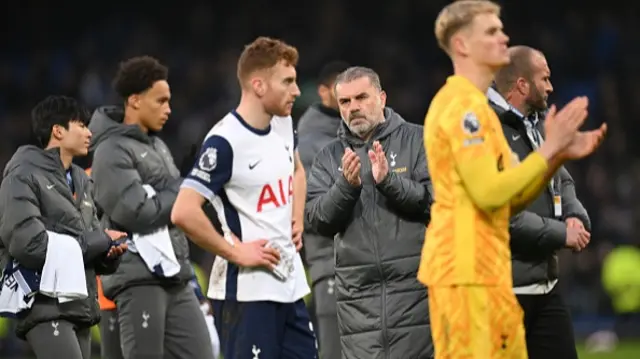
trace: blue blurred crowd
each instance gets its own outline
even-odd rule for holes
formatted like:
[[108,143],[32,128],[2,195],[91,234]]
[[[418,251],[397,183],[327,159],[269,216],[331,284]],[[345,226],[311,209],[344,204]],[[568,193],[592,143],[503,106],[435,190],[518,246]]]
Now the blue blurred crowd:
[[[189,2],[188,6],[177,7],[171,3],[131,2],[125,7],[116,4],[64,3],[43,3],[38,5],[9,1],[0,15],[0,134],[0,166],[4,165],[18,146],[29,141],[29,111],[34,104],[48,94],[75,95],[90,107],[117,102],[109,84],[119,61],[134,55],[147,54],[155,56],[169,66],[173,114],[163,134],[177,159],[186,154],[191,146],[200,142],[209,128],[237,103],[239,92],[235,73],[236,60],[244,45],[260,35],[279,37],[296,46],[300,51],[299,82],[303,94],[296,104],[294,119],[317,99],[315,77],[322,65],[336,59],[371,67],[379,72],[391,106],[411,122],[422,123],[431,98],[452,70],[447,58],[437,47],[433,34],[433,21],[445,1],[401,0],[376,4],[361,0],[348,1],[328,0],[311,2],[254,0],[250,2]],[[640,142],[634,138],[640,131],[640,58],[639,23],[640,5],[629,3],[618,8],[602,3],[587,4],[571,0],[563,1],[540,0],[535,2],[504,2],[503,19],[512,44],[524,44],[541,49],[546,55],[552,71],[551,79],[556,90],[550,102],[561,104],[576,95],[587,95],[590,100],[590,128],[606,120],[610,129],[607,141],[596,156],[568,166],[576,182],[578,194],[590,213],[594,226],[590,248],[580,254],[564,253],[561,257],[561,284],[574,317],[578,322],[593,323],[614,313],[601,283],[601,263],[611,249],[621,245],[639,245],[640,195],[637,184],[640,180]],[[210,268],[208,255],[195,255],[203,268]]]

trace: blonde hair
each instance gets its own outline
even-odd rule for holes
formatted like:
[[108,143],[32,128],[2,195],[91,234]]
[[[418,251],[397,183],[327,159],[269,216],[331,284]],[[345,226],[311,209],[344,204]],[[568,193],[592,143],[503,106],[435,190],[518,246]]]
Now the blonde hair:
[[488,0],[460,0],[452,3],[443,8],[436,19],[435,26],[435,35],[439,45],[445,52],[449,53],[450,49],[450,41],[453,35],[463,28],[471,24],[475,17],[481,14],[494,14],[500,17],[500,5]]

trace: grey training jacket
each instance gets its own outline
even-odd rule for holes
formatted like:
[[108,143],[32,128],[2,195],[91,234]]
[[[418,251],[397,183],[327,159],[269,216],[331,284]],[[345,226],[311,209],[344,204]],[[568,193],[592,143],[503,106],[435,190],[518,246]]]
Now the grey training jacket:
[[[92,147],[94,154],[92,166],[92,177],[95,183],[96,201],[103,212],[102,223],[112,228],[130,233],[149,233],[165,226],[169,226],[173,248],[182,270],[176,275],[170,278],[161,277],[152,273],[138,254],[128,251],[123,256],[118,270],[113,274],[101,277],[105,296],[111,300],[122,290],[134,285],[168,285],[185,283],[191,278],[188,243],[184,233],[171,223],[170,216],[181,182],[178,171],[167,145],[157,136],[145,134],[137,125],[123,125],[123,110],[118,107],[101,107],[94,112],[89,127],[93,134]],[[145,184],[152,186],[157,194],[150,199],[143,188]]]
[[55,299],[37,294],[31,309],[19,314],[16,332],[17,336],[24,339],[27,332],[39,323],[64,319],[81,328],[89,327],[99,322],[100,316],[97,294],[96,274],[113,272],[118,264],[118,259],[106,259],[111,240],[100,226],[96,214],[96,207],[93,200],[93,186],[91,180],[80,167],[72,164],[71,173],[76,194],[75,199],[67,182],[66,173],[61,160],[59,149],[44,150],[34,146],[23,146],[18,149],[6,166],[0,190],[0,268],[4,269],[9,261],[14,260],[26,269],[40,272],[44,266],[48,243],[47,230],[76,237],[83,252],[88,298],[81,300],[76,300],[61,304]]

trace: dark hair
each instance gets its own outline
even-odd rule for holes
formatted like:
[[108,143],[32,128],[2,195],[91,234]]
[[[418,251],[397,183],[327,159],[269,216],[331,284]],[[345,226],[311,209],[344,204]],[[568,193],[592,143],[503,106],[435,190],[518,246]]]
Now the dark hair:
[[113,81],[113,87],[119,96],[124,100],[135,94],[140,94],[151,88],[156,81],[168,80],[168,68],[160,63],[157,59],[149,56],[139,56],[127,60],[120,63],[119,68]]
[[528,46],[519,45],[509,48],[510,63],[499,70],[495,76],[495,86],[498,92],[503,95],[510,91],[520,77],[524,78],[528,81],[531,81],[533,72],[532,66],[532,58],[535,53],[541,53],[540,51]]
[[323,85],[329,87],[334,83],[338,75],[346,70],[350,67],[349,64],[343,61],[334,61],[325,65],[321,70],[318,76],[318,85]]
[[79,103],[76,99],[65,96],[49,96],[40,102],[32,109],[31,114],[32,128],[33,134],[39,145],[43,148],[47,147],[51,138],[52,129],[56,125],[62,126],[68,130],[70,122],[80,122],[88,126],[90,119],[90,114],[84,106]]
[[261,70],[269,69],[275,66],[278,62],[283,61],[288,65],[293,66],[297,66],[299,57],[297,49],[281,40],[265,37],[259,37],[254,41],[245,47],[239,58],[237,68],[237,77],[242,84],[253,72]]

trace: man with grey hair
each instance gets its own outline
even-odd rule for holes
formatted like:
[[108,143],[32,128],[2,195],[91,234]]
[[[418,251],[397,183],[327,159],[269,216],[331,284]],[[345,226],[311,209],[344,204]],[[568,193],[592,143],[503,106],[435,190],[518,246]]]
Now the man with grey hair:
[[337,139],[326,146],[316,157],[309,174],[305,215],[307,225],[320,234],[335,237],[335,289],[343,358],[391,357],[406,358],[432,358],[433,349],[429,332],[428,304],[426,290],[416,279],[426,226],[430,219],[431,187],[423,144],[423,130],[421,126],[408,123],[390,108],[386,107],[386,94],[382,89],[379,77],[373,70],[362,67],[351,67],[337,77],[334,87],[342,122]]

